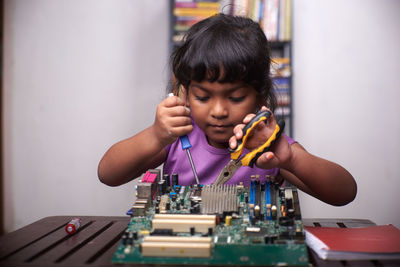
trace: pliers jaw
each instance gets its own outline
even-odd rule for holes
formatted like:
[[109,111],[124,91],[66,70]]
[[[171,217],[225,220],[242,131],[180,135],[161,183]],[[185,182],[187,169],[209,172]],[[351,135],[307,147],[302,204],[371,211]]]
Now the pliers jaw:
[[240,159],[236,160],[230,160],[230,161],[221,171],[219,175],[214,183],[214,185],[222,185],[232,178],[232,177],[237,170],[238,169],[242,166],[241,161]]

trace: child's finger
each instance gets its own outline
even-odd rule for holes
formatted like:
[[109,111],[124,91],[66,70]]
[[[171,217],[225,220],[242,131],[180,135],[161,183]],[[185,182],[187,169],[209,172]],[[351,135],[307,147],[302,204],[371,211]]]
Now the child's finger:
[[233,130],[234,136],[237,139],[241,139],[243,136],[243,129],[245,126],[245,124],[239,124],[235,126]]
[[170,96],[166,98],[163,101],[164,106],[167,107],[181,106],[185,106],[185,101],[184,101],[180,98],[176,96]]
[[231,149],[235,149],[237,146],[237,140],[235,136],[232,136],[229,140],[229,146]]
[[243,120],[243,123],[246,124],[250,122],[252,118],[253,119],[256,115],[254,114],[248,114],[248,116],[247,114]]
[[189,108],[188,107],[179,105],[180,106],[176,106],[170,107],[166,109],[168,113],[169,116],[185,116],[189,117],[191,112]]
[[279,162],[279,160],[275,155],[273,152],[269,151],[260,156],[257,161],[256,164],[256,166],[260,168],[267,169],[273,168],[278,166]]
[[178,137],[183,135],[188,134],[193,130],[193,126],[190,124],[191,125],[186,125],[172,128],[172,129],[167,132],[169,132],[171,136]]

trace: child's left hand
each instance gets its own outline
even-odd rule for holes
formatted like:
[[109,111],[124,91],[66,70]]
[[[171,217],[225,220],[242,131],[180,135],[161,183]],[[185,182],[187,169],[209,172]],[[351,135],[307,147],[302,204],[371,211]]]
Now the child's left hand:
[[[280,168],[286,165],[290,162],[292,155],[291,148],[287,141],[285,137],[281,135],[277,141],[272,147],[270,151],[266,152],[259,157],[256,163],[257,167],[265,169],[269,169],[277,167]],[[251,134],[248,138],[244,148],[252,150],[260,146],[265,143],[275,130],[275,126],[277,123],[273,115],[264,123],[261,123],[253,130]],[[234,135],[229,140],[229,144],[230,148],[235,149],[237,145],[237,140],[240,140],[243,136],[243,129],[248,122],[256,115],[254,114],[247,114],[243,120],[243,124],[239,124],[235,126],[233,131]],[[261,110],[263,111],[268,110],[264,105]]]

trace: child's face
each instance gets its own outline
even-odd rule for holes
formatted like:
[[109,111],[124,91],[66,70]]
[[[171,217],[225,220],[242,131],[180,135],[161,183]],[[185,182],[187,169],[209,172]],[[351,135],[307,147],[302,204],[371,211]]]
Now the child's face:
[[261,100],[257,98],[258,94],[254,88],[239,82],[235,83],[221,83],[215,82],[211,83],[207,81],[198,82],[192,81],[187,92],[187,105],[190,107],[192,116],[197,125],[204,131],[211,146],[219,148],[224,148],[228,147],[228,140],[233,134],[233,128],[238,124],[242,123],[243,118],[250,113],[255,113],[260,106]]

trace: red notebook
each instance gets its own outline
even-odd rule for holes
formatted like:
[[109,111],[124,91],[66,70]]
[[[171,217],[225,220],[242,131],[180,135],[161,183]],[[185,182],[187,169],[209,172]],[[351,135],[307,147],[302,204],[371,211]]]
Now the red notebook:
[[323,259],[346,260],[367,260],[390,259],[400,259],[400,230],[392,225],[382,225],[380,226],[376,226],[357,228],[344,228],[322,227],[311,227],[305,226],[306,234],[306,244],[317,253],[319,257]]

